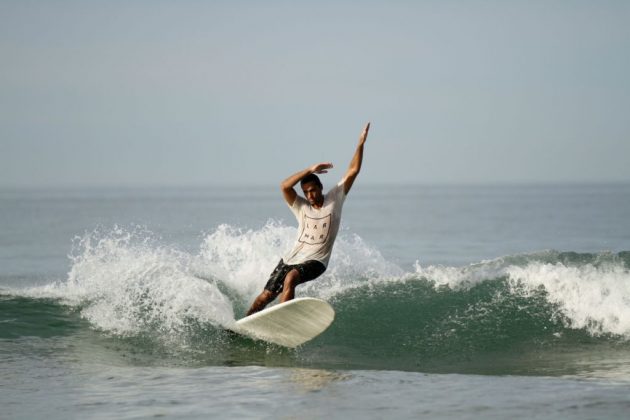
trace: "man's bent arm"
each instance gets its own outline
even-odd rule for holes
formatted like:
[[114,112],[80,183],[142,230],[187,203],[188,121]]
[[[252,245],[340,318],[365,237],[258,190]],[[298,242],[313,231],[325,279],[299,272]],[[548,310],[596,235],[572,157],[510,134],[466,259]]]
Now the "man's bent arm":
[[315,173],[319,174],[328,172],[326,170],[333,167],[332,163],[320,163],[312,166],[296,173],[292,175],[286,179],[281,183],[281,189],[285,200],[289,206],[293,206],[294,203],[297,196],[297,193],[294,188],[295,185],[308,175]]
[[370,123],[368,122],[360,136],[358,145],[356,149],[355,153],[351,161],[348,169],[344,178],[344,193],[347,194],[351,188],[356,178],[360,171],[362,165],[363,153],[364,145],[367,138],[370,126]]

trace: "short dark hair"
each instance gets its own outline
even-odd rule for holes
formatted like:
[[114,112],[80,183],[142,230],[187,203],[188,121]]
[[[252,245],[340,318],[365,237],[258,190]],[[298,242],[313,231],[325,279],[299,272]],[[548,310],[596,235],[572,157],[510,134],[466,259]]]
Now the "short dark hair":
[[316,174],[312,173],[308,175],[301,179],[300,184],[302,187],[305,184],[313,182],[321,188],[323,188],[323,186],[319,178]]

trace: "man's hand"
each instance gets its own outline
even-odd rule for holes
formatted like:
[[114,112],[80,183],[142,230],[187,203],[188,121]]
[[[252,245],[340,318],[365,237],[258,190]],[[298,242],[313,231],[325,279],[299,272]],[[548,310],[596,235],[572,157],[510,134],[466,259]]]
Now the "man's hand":
[[360,136],[359,140],[359,144],[362,145],[364,144],[367,138],[370,126],[370,122],[368,122],[366,126],[364,128]]
[[296,173],[284,180],[281,184],[281,189],[286,202],[291,206],[293,205],[297,196],[294,186],[299,182],[305,177],[310,174],[317,173],[315,174],[327,173],[327,169],[329,169],[333,167],[332,163],[326,162],[322,163],[316,164],[301,171]]
[[333,164],[329,162],[325,163],[321,163],[313,165],[310,169],[309,169],[311,173],[319,174],[328,172],[327,169],[329,169],[333,168]]

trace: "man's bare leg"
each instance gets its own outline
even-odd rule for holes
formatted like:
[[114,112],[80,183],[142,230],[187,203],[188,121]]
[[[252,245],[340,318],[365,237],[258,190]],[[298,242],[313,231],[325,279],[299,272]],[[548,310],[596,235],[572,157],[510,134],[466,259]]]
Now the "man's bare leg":
[[286,275],[284,280],[283,289],[280,299],[280,303],[285,302],[293,299],[295,294],[295,288],[299,282],[300,278],[299,270],[293,269]]
[[[285,302],[293,299],[295,294],[295,288],[299,282],[300,278],[299,271],[293,268],[285,277],[283,285],[283,290],[281,295],[280,302]],[[247,313],[246,317],[260,311],[266,307],[269,303],[275,299],[277,295],[265,289],[254,301]]]
[[274,300],[277,295],[268,290],[265,289],[254,301],[247,313],[246,316],[248,316],[260,311],[266,307],[270,302]]

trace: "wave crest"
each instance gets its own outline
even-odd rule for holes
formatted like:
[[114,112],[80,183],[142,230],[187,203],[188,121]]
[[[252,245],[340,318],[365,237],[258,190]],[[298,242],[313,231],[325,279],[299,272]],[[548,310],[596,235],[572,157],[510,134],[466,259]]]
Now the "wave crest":
[[[292,244],[297,234],[296,229],[271,220],[260,229],[246,230],[223,224],[205,237],[197,254],[191,254],[163,244],[153,233],[141,227],[104,229],[100,228],[76,238],[70,258],[71,268],[65,281],[12,292],[18,295],[37,298],[55,298],[72,307],[97,328],[119,335],[134,335],[151,332],[157,335],[175,335],[186,331],[191,324],[229,327],[263,287],[269,274],[282,255]],[[543,317],[556,317],[566,328],[586,331],[592,336],[611,334],[630,339],[630,273],[627,267],[628,253],[575,254],[552,251],[509,256],[460,267],[415,265],[411,271],[406,271],[384,258],[380,252],[357,236],[342,230],[337,240],[329,268],[322,277],[299,288],[297,294],[319,297],[331,301],[341,313],[349,307],[369,306],[366,316],[373,321],[385,310],[410,310],[413,314],[418,301],[428,307],[438,304],[444,293],[452,293],[443,300],[444,305],[462,305],[450,319],[433,320],[444,325],[445,331],[435,330],[434,334],[448,336],[452,322],[466,323],[468,319],[506,324],[520,309],[537,312],[535,326],[544,325]],[[480,302],[475,288],[486,283],[492,284],[484,301]],[[494,310],[507,303],[512,306],[508,309]],[[427,294],[428,287],[440,293],[435,295]],[[408,324],[407,331],[411,331],[417,326]],[[347,322],[341,316],[335,324]],[[426,332],[434,327],[425,325]],[[412,286],[424,282],[422,287]]]

